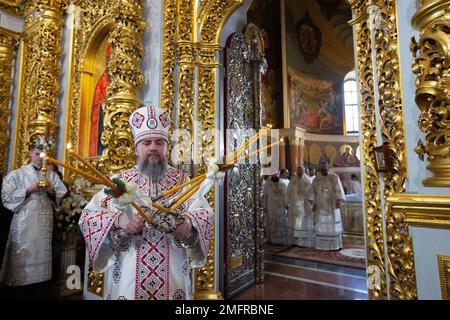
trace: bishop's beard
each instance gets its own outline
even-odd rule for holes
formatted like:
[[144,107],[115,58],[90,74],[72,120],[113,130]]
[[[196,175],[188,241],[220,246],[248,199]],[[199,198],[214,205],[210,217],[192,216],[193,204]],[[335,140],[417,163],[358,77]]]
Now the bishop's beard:
[[138,162],[138,167],[139,171],[148,176],[152,182],[158,182],[164,175],[167,169],[168,165],[168,164],[167,158],[160,160],[156,163],[150,163],[150,162],[146,157],[146,159],[139,163]]

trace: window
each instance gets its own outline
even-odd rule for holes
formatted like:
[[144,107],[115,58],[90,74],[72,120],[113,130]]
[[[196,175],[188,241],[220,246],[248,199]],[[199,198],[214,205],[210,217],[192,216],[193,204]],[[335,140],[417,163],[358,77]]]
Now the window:
[[344,81],[344,105],[346,133],[349,134],[355,134],[359,133],[359,122],[358,111],[357,96],[358,92],[357,89],[357,85],[355,77],[355,71],[351,71],[345,76]]

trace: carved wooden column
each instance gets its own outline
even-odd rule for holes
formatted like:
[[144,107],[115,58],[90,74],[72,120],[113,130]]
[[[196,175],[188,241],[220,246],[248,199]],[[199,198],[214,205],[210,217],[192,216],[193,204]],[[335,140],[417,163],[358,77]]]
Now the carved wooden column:
[[135,159],[133,155],[134,141],[129,128],[128,119],[132,112],[141,106],[142,102],[139,97],[141,88],[144,82],[144,76],[140,69],[140,62],[144,53],[142,38],[146,25],[142,16],[143,0],[114,1],[111,13],[114,27],[111,31],[109,41],[112,46],[112,54],[108,63],[108,69],[111,75],[111,81],[107,89],[107,99],[105,105],[104,129],[101,138],[101,142],[106,147],[98,164],[99,169],[104,172],[112,173],[123,169],[132,167],[135,163]]
[[8,143],[10,138],[8,133],[9,127],[9,121],[10,109],[9,107],[11,95],[11,87],[12,81],[11,77],[15,55],[15,51],[19,44],[19,34],[0,27],[0,150],[5,150],[0,153],[0,174],[5,175],[6,171],[8,155]]
[[429,164],[427,168],[434,174],[423,181],[424,186],[450,187],[450,131],[449,127],[450,115],[450,97],[449,84],[450,58],[448,50],[450,43],[450,22],[449,3],[445,0],[421,0],[419,8],[412,20],[413,27],[420,32],[420,38],[417,42],[413,37],[410,47],[415,59],[411,69],[417,75],[416,86],[416,102],[421,112],[418,121],[419,128],[426,134],[426,141],[419,140],[415,150],[422,161],[426,153]]
[[[47,121],[49,121],[49,139],[56,141],[56,130],[58,126],[56,119],[56,114],[58,110],[59,81],[60,67],[62,28],[62,18],[67,8],[68,0],[31,0],[25,4],[25,22],[23,34],[24,45],[23,50],[23,64],[21,68],[21,73],[20,93],[16,127],[13,167],[18,168],[28,161],[28,147],[31,141],[44,134]],[[54,149],[48,151],[54,154]]]

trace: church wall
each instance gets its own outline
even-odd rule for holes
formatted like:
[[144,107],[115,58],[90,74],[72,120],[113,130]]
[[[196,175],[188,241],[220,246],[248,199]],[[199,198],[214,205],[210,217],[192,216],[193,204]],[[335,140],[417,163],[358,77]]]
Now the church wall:
[[286,3],[286,32],[287,58],[288,66],[299,72],[317,76],[323,79],[334,81],[342,80],[342,77],[326,66],[317,58],[310,64],[306,64],[299,48],[299,41],[297,36],[296,25],[297,21],[305,14],[305,10],[293,13],[290,9],[292,5],[291,2],[297,0],[288,0]]
[[5,12],[0,11],[0,27],[2,27],[9,30],[17,32],[22,32],[23,28],[24,22],[22,18],[16,17]]
[[[9,136],[10,138],[8,146],[8,156],[6,169],[9,173],[12,169],[13,151],[14,142],[15,134],[15,125],[17,113],[18,101],[18,93],[20,73],[20,60],[22,49],[21,44],[16,52],[13,72],[12,76],[13,84],[11,89],[10,114]],[[10,15],[4,12],[0,12],[0,27],[7,29],[12,31],[22,33],[24,24],[23,19]]]
[[270,124],[275,128],[283,128],[283,78],[282,74],[281,21],[281,14],[280,1],[274,0],[254,0],[251,5],[247,13],[247,22],[256,24],[260,29],[263,34],[265,49],[265,55],[268,67],[266,73],[262,78],[262,103],[265,113],[263,120],[263,124]]
[[163,16],[164,12],[163,7],[163,0],[149,0],[144,2],[143,15],[147,25],[142,40],[144,48],[144,55],[141,62],[141,69],[144,73],[145,81],[141,91],[141,98],[143,102],[147,102],[152,104],[159,105],[160,101],[161,85],[161,73],[163,25]]
[[56,158],[63,159],[65,147],[65,138],[67,123],[67,111],[71,102],[69,96],[69,85],[71,73],[70,70],[71,56],[72,44],[71,46],[72,36],[72,31],[74,27],[75,9],[73,3],[71,3],[64,18],[64,26],[62,38],[61,72],[60,77],[60,88],[59,103],[58,101],[59,108],[56,116],[56,120],[59,125],[56,142],[57,146],[56,154]]
[[[346,74],[354,68],[351,49],[339,38],[337,29],[333,26],[332,20],[325,18],[325,14],[316,2],[308,0],[300,1],[286,0],[285,26],[287,73],[287,105],[284,112],[289,112],[290,127],[300,127],[309,132],[324,134],[343,134],[343,80]],[[315,35],[308,37],[300,31],[308,27],[306,34]]]

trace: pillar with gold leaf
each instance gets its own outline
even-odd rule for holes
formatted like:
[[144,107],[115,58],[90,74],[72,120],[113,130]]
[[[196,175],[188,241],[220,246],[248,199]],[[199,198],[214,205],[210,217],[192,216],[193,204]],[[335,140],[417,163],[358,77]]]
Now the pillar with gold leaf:
[[433,176],[422,181],[425,186],[444,187],[450,187],[450,131],[448,123],[450,119],[450,93],[449,88],[450,57],[448,47],[450,43],[450,19],[449,4],[447,0],[421,0],[418,10],[412,18],[412,26],[420,32],[420,38],[411,40],[410,48],[415,58],[411,70],[417,75],[416,84],[416,102],[421,111],[418,121],[419,128],[426,134],[425,141],[419,140],[415,150],[421,160],[424,160],[426,154],[429,162],[428,168]]
[[[21,77],[19,92],[19,99],[14,150],[13,167],[17,168],[25,164],[28,159],[27,154],[29,143],[45,134],[46,126],[49,125],[48,139],[55,141],[57,125],[56,116],[58,109],[57,99],[59,94],[60,59],[62,50],[62,29],[63,25],[62,18],[66,11],[68,4],[68,0],[30,0],[24,4],[24,14],[25,22],[22,36],[23,42],[22,54]],[[52,154],[56,151],[52,149],[47,152]]]
[[9,128],[8,122],[9,123],[11,90],[12,79],[11,78],[12,71],[15,55],[15,51],[19,44],[19,39],[20,37],[18,33],[5,29],[0,27],[0,150],[5,150],[5,152],[0,153],[0,174],[5,175],[6,173],[6,164],[8,157],[8,148],[9,136],[8,132]]

